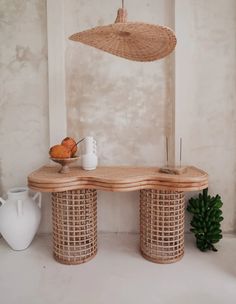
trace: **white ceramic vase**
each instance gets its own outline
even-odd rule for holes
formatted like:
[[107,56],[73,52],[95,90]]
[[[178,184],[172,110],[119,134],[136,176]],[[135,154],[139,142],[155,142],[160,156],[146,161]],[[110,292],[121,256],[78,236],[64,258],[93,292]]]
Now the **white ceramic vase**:
[[12,249],[17,250],[23,250],[27,248],[31,243],[38,229],[40,223],[41,217],[41,193],[37,192],[33,197],[30,196],[28,188],[24,187],[14,188],[8,191],[8,197],[6,201],[1,198],[0,199],[1,204],[0,209],[0,232],[6,241]]
[[96,169],[98,162],[97,155],[96,142],[93,137],[89,137],[91,136],[87,137],[86,137],[84,141],[84,153],[81,158],[82,164],[82,168],[85,170],[92,170]]
[[82,155],[81,159],[82,161],[82,168],[85,170],[95,170],[97,166],[97,156],[93,153],[88,154]]

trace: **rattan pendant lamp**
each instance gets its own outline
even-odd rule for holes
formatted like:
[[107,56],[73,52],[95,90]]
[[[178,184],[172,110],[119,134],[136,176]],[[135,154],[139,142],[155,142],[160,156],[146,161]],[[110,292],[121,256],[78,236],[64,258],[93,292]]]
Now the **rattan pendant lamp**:
[[139,22],[127,22],[127,12],[124,6],[124,0],[122,0],[122,7],[118,11],[117,17],[114,24],[104,26],[100,26],[74,34],[68,38],[71,40],[76,41],[96,48],[117,56],[135,61],[146,62],[153,61],[164,58],[172,52],[176,45],[176,38],[174,32],[170,29],[168,27]]

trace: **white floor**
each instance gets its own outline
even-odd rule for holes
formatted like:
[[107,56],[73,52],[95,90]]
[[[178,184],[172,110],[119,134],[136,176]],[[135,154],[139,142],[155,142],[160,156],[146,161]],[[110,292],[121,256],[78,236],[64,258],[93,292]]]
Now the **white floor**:
[[104,234],[99,236],[99,251],[97,256],[91,261],[85,264],[76,266],[64,266],[54,261],[51,255],[51,240],[49,236],[39,236],[33,243],[30,248],[23,252],[15,252],[10,249],[1,238],[0,243],[0,304],[7,304],[119,304],[167,304],[172,303],[195,304],[236,304],[236,236],[226,236],[218,246],[219,252],[202,253],[195,248],[192,236],[187,235],[185,256],[179,263],[165,265],[159,265],[144,260],[140,255],[138,249],[138,236],[127,234]]

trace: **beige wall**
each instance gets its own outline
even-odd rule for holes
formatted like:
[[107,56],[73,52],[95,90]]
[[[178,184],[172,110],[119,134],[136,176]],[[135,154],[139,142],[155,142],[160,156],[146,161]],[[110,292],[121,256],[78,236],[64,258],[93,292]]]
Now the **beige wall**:
[[223,210],[224,216],[223,229],[228,232],[236,229],[236,216],[236,2],[232,0],[190,0],[181,0],[177,6],[177,15],[181,16],[177,25],[178,44],[176,56],[176,126],[177,138],[182,135],[184,143],[184,163],[193,164],[202,168],[210,174],[210,184],[209,189],[212,194],[220,193],[224,202]]
[[[173,132],[176,127],[176,138],[183,137],[184,143],[184,163],[196,165],[210,172],[210,189],[212,193],[220,193],[224,200],[224,232],[235,230],[236,217],[235,202],[236,146],[235,57],[236,5],[234,0],[176,0],[176,27],[178,38],[176,57],[176,117],[171,117],[173,88],[171,84],[171,72],[174,68],[169,59],[147,64],[130,62],[79,44],[71,42],[66,39],[72,33],[100,24],[112,23],[120,2],[106,0],[98,1],[66,0],[65,5],[65,21],[67,114],[69,135],[80,137],[90,134],[97,138],[100,164],[160,165],[164,163],[164,134]],[[9,188],[26,184],[27,173],[47,162],[49,139],[48,114],[47,45],[46,2],[41,0],[27,1],[0,0],[1,29],[0,42],[0,84],[1,88],[0,135],[0,196]],[[138,192],[125,194],[99,193],[99,229],[105,231],[138,231]],[[168,25],[171,21],[170,1],[163,0],[126,1],[130,20],[140,20]],[[50,231],[50,206],[48,202],[49,196],[44,196],[43,213],[41,232]]]
[[[48,141],[48,97],[47,74],[47,36],[46,13],[46,1],[38,0],[31,1],[21,0],[0,0],[0,66],[1,70],[0,75],[0,126],[0,190],[2,195],[11,187],[26,185],[28,173],[40,166],[47,161]],[[45,214],[43,218],[42,229],[44,231],[48,229],[47,203],[45,200],[44,208]]]

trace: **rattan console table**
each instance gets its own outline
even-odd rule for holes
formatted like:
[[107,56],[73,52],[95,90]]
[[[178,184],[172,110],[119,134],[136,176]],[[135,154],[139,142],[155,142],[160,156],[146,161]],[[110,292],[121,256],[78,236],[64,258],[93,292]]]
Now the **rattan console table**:
[[184,225],[185,209],[184,192],[200,190],[208,187],[208,175],[203,171],[194,167],[188,167],[185,173],[179,175],[160,173],[159,168],[143,167],[99,167],[93,171],[85,171],[78,167],[72,167],[70,172],[66,174],[59,174],[57,166],[44,166],[28,176],[28,184],[31,189],[43,192],[52,192],[53,243],[53,249],[54,257],[58,262],[66,264],[81,264],[91,259],[96,255],[97,249],[97,190],[123,192],[140,190],[140,247],[142,255],[150,261],[158,263],[171,263],[180,260],[184,254]]

